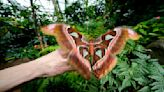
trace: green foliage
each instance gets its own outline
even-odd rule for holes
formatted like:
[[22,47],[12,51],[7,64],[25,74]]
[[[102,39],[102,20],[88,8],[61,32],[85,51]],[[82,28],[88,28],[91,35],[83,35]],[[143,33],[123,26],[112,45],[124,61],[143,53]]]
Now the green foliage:
[[39,53],[39,51],[32,47],[28,46],[26,47],[20,48],[22,47],[18,48],[13,48],[8,50],[5,57],[5,61],[16,60],[14,59],[25,58],[29,58],[30,59],[37,58],[41,55],[37,54]]
[[156,17],[146,21],[144,21],[138,24],[134,27],[134,31],[135,29],[139,34],[143,35],[142,36],[140,40],[142,40],[141,42],[142,44],[146,44],[146,45],[151,43],[149,42],[152,42],[160,38],[164,38],[164,17],[157,16],[159,17]]
[[92,20],[88,21],[82,25],[80,25],[76,24],[75,26],[77,29],[79,31],[87,37],[85,38],[91,39],[99,37],[99,36],[107,31],[107,30],[104,26],[104,22],[101,18],[100,16],[99,18],[96,19],[98,20]]
[[103,15],[104,7],[105,9],[103,1],[96,1],[98,2],[94,5],[90,5],[89,7],[86,3],[85,5],[85,2],[77,1],[75,2],[73,2],[72,5],[65,7],[67,8],[63,11],[65,11],[65,15],[68,23],[75,23],[82,24],[86,21],[87,21],[91,19],[95,19],[99,16],[102,16]]
[[[109,83],[112,81],[108,78],[111,78],[111,74],[113,78],[114,76],[114,82],[113,80],[111,84],[111,88],[108,89],[108,88],[105,90],[110,90],[111,92],[116,91],[143,91],[147,92],[160,90],[159,91],[159,92],[163,92],[162,91],[164,87],[162,83],[163,83],[164,75],[162,72],[163,72],[163,68],[157,63],[157,59],[151,59],[149,55],[146,53],[146,49],[140,45],[139,44],[135,44],[133,45],[128,43],[131,42],[130,40],[127,44],[126,48],[124,50],[118,57],[119,57],[117,66],[116,67],[109,75],[102,79],[103,81],[103,86],[105,83]],[[156,77],[149,77],[152,75]],[[114,90],[111,90],[115,88],[119,88]],[[158,73],[157,74],[153,74],[152,70],[154,73]],[[131,49],[128,48],[130,45]],[[157,79],[159,79],[162,81],[157,80]],[[126,54],[123,52],[127,52]],[[156,81],[155,79],[154,79],[152,78],[156,78]],[[104,81],[105,80],[107,81]]]
[[109,26],[115,27],[113,26],[128,25],[133,26],[139,23],[140,22],[144,21],[156,16],[164,16],[163,10],[164,6],[161,2],[163,1],[159,0],[149,0],[149,2],[143,2],[140,0],[114,0],[116,1],[109,0],[105,0],[106,12],[105,10],[106,18],[106,22],[107,20],[106,25]]
[[39,52],[39,55],[44,55],[49,53],[57,49],[58,48],[60,47],[58,46],[49,46],[45,48]]
[[[39,51],[34,48],[33,49],[34,45],[39,44],[35,28],[34,29],[33,23],[32,12],[30,8],[22,6],[19,3],[15,2],[9,4],[5,4],[0,1],[0,40],[0,61],[1,61],[0,63],[5,62],[9,60],[14,60],[14,59],[27,57],[30,58],[34,58],[38,57],[38,55]],[[36,13],[38,20],[39,21],[43,24],[41,25],[48,24],[51,22],[49,18],[46,16],[49,16],[45,13],[41,13],[39,9],[39,6],[36,5],[35,7],[36,9]],[[50,37],[45,37],[45,40],[49,39],[52,40]],[[50,44],[52,44],[51,41]]]

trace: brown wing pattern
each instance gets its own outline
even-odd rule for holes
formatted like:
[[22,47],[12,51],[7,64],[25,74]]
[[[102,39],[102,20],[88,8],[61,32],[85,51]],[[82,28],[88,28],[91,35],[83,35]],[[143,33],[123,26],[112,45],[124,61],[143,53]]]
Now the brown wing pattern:
[[127,40],[130,39],[136,40],[139,39],[139,35],[131,29],[123,27],[117,27],[112,30],[110,30],[101,36],[96,40],[87,42],[81,34],[75,29],[67,25],[63,24],[52,24],[42,28],[42,32],[48,35],[52,35],[56,37],[57,41],[65,53],[64,52],[63,57],[68,56],[69,53],[71,52],[69,59],[71,65],[83,76],[85,77],[83,78],[89,79],[91,74],[91,67],[93,71],[95,76],[99,79],[106,75],[109,72],[115,67],[117,60],[117,59],[116,55],[119,54],[124,47],[126,43]]
[[[92,67],[93,70],[96,77],[99,79],[106,75],[109,72],[115,67],[117,60],[117,59],[116,55],[120,53],[124,47],[127,40],[130,39],[136,40],[139,39],[139,35],[135,32],[128,28],[118,27],[113,30],[111,30],[106,33],[99,38],[100,39],[101,39],[99,43],[100,43],[99,45],[94,48],[99,48],[94,50],[95,53],[101,52],[103,53],[99,53],[99,56],[102,56],[98,58],[100,59],[97,59],[97,55],[94,56],[94,58],[96,62]],[[105,55],[104,52],[104,48],[105,50]]]
[[90,75],[91,70],[90,63],[87,59],[89,56],[88,49],[89,51],[88,47],[88,44],[84,39],[82,35],[78,32],[77,33],[76,29],[69,27],[71,28],[67,28],[69,29],[67,30],[69,34],[73,39],[73,40],[76,45],[76,46],[77,47],[73,48],[73,52],[70,56],[70,62],[79,72],[81,74],[85,77],[83,78],[90,79],[91,73]]
[[83,36],[79,33],[73,28],[67,25],[63,24],[52,24],[47,26],[46,26],[42,28],[42,32],[48,35],[52,35],[56,37],[57,41],[61,48],[65,53],[63,54],[64,58],[66,55],[67,57],[70,52],[71,52],[69,60],[71,62],[69,62],[78,72],[79,70],[79,73],[87,79],[91,78],[90,77],[91,68],[90,65],[89,61],[84,58],[83,57],[82,51],[86,50],[87,52],[87,49],[85,41],[83,41]]

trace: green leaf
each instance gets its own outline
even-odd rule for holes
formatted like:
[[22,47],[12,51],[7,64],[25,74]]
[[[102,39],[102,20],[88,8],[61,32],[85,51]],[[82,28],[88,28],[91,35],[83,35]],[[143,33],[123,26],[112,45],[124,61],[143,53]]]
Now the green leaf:
[[150,87],[149,86],[145,86],[139,90],[137,91],[140,92],[151,92],[150,89]]
[[157,59],[150,59],[147,61],[152,62],[157,62],[159,60]]
[[143,28],[147,28],[149,27],[145,24],[143,24],[142,26]]
[[148,81],[147,79],[142,76],[141,76],[137,78],[133,78],[134,80],[138,82],[138,84],[143,85],[141,86],[147,85]]
[[126,77],[123,81],[121,87],[119,87],[119,92],[120,92],[125,88],[131,86],[131,79],[128,77]]
[[163,75],[159,76],[161,75],[153,75],[149,76],[149,77],[157,81],[161,81],[164,80],[164,77],[160,77]]
[[[157,70],[158,68],[159,73],[162,75],[164,75],[164,68],[157,62],[153,62],[153,66],[154,65]],[[154,60],[155,60],[155,59],[154,58]],[[157,60],[157,59],[156,58],[156,60]]]
[[99,92],[98,89],[98,87],[91,85],[89,87],[89,92]]
[[136,89],[137,89],[137,86],[135,81],[131,81],[132,86]]
[[159,27],[158,29],[157,27],[153,29],[153,32],[155,32],[159,31]]
[[144,35],[147,35],[147,32],[143,29],[139,29],[139,32]]
[[163,86],[164,82],[164,76],[162,75],[151,75],[153,76],[148,76],[151,78],[155,80],[156,81],[152,83],[149,85],[153,87],[151,89],[158,92],[163,92],[164,90],[164,84]]
[[39,85],[38,92],[44,92],[43,89],[46,88],[49,83],[49,79],[48,78],[44,78],[46,79],[43,79],[41,84]]
[[140,52],[137,51],[133,51],[132,53],[140,58],[145,60],[150,59],[150,54],[149,56]]
[[151,89],[157,91],[157,90],[161,92],[164,92],[164,88],[163,84],[156,83]]
[[54,46],[49,46],[45,48],[39,52],[39,55],[44,55],[57,49],[58,48],[60,47],[57,45]]
[[135,50],[141,52],[145,52],[145,48],[141,45],[137,45],[136,47],[135,45]]
[[148,35],[153,36],[160,36],[160,34],[154,33],[148,33]]
[[103,85],[109,80],[108,77],[110,75],[106,75],[108,76],[104,76],[100,81],[100,84]]

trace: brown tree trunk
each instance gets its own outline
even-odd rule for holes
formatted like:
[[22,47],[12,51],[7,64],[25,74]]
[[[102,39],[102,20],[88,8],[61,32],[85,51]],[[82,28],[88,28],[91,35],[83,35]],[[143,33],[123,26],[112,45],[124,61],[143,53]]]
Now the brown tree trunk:
[[40,27],[36,18],[36,12],[34,7],[33,0],[30,0],[30,2],[32,10],[32,15],[34,22],[33,20],[34,24],[33,23],[35,31],[35,32],[37,35],[38,39],[40,43],[41,49],[45,48],[44,47],[43,42],[43,37],[40,35],[39,28]]

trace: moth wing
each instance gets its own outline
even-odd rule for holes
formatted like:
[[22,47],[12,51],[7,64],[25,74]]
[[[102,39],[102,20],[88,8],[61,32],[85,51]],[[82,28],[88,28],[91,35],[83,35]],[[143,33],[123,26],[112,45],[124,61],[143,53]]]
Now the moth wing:
[[[117,59],[116,55],[120,53],[125,46],[127,40],[130,39],[135,40],[139,39],[139,35],[134,31],[128,28],[122,27],[117,27],[113,30],[110,30],[98,38],[99,42],[99,45],[96,46],[95,49],[95,54],[94,58],[96,62],[92,67],[93,70],[96,77],[99,79],[104,76],[114,68],[116,64],[117,60]],[[99,51],[103,52],[105,49],[105,54],[102,53],[102,56],[101,58],[99,54],[99,58],[97,58],[98,56],[96,53],[101,52]],[[96,49],[97,48],[99,49]]]
[[[74,28],[68,25],[64,24],[50,24],[50,25],[43,27],[42,28],[42,32],[48,35],[56,36],[55,37],[56,39],[61,48],[65,53],[64,52],[63,57],[65,57],[69,55],[69,61],[70,64],[83,76],[87,79],[91,78],[90,77],[90,73],[91,69],[89,61],[82,57],[81,52],[80,54],[79,47],[82,46],[86,46],[87,42],[85,40],[84,42],[84,37]],[[70,56],[69,54],[71,52]]]

